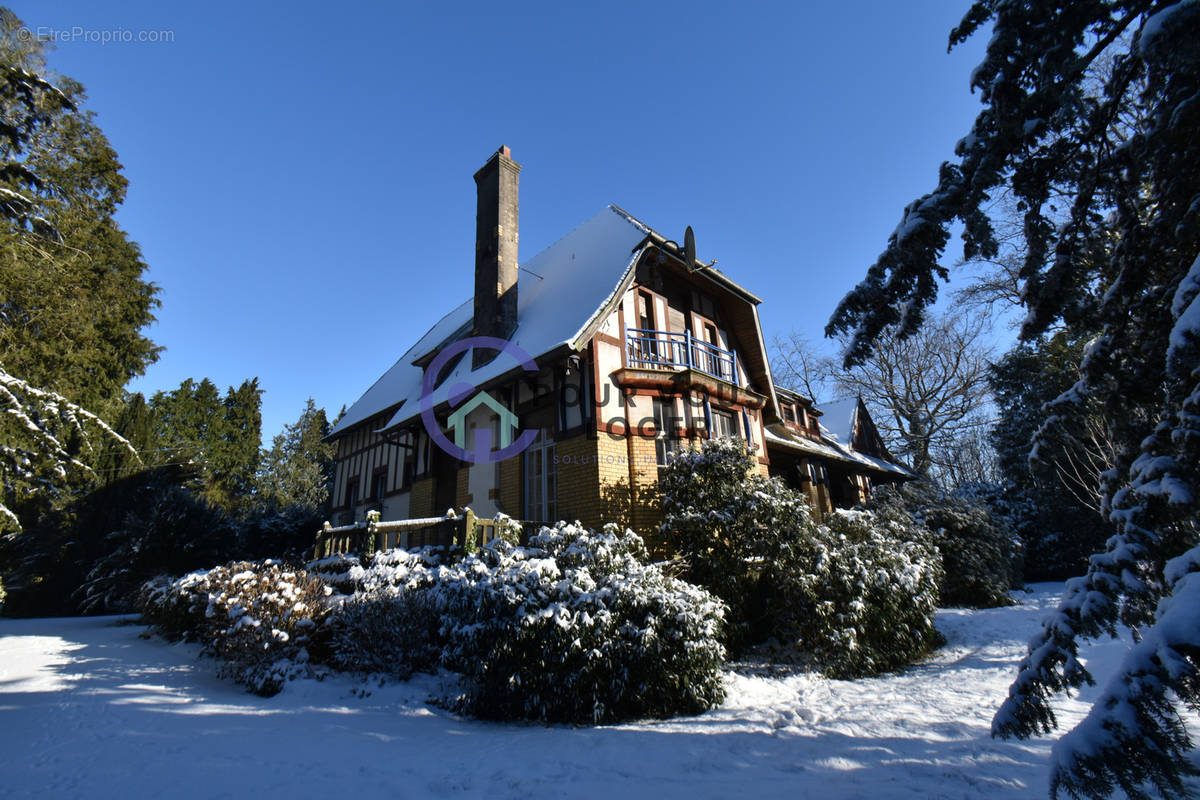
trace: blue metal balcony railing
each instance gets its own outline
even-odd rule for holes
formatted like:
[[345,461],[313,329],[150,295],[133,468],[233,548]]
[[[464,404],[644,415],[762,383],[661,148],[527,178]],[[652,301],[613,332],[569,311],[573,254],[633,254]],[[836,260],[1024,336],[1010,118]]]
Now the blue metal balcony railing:
[[630,367],[671,370],[688,368],[699,371],[734,384],[739,384],[736,358],[732,351],[722,349],[695,337],[689,331],[675,332],[641,329],[627,329],[627,360]]

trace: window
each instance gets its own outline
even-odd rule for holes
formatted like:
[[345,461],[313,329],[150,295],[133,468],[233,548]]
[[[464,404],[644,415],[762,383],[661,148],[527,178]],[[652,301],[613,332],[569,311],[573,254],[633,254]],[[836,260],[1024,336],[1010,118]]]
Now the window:
[[654,423],[656,442],[656,462],[659,467],[666,466],[670,455],[680,449],[680,443],[676,430],[676,426],[680,419],[675,416],[675,407],[673,398],[664,398],[654,397],[653,402]]
[[712,438],[732,437],[741,438],[737,417],[733,412],[721,411],[714,408],[711,413],[712,425],[713,429],[711,434]]
[[387,489],[387,467],[385,466],[376,469],[372,479],[371,498],[376,501],[381,501],[386,493]]
[[527,520],[538,522],[554,522],[557,518],[556,488],[557,477],[555,445],[549,429],[543,427],[534,441],[523,453],[524,464],[525,516]]
[[789,404],[786,404],[781,406],[783,418],[786,422],[795,424],[797,420],[795,410],[793,406]]
[[359,493],[359,480],[357,476],[348,480],[346,488],[346,506],[352,509],[358,503]]
[[653,311],[654,305],[653,296],[648,292],[638,292],[637,296],[637,300],[639,327],[644,330],[651,330],[655,328]]

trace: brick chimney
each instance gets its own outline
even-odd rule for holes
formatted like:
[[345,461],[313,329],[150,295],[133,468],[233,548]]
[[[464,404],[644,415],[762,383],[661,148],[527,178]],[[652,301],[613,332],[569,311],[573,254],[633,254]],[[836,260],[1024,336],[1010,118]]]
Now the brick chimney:
[[[503,145],[474,176],[477,187],[477,212],[474,301],[474,334],[509,339],[517,326],[518,232],[518,197],[520,165],[513,161],[509,147]],[[486,363],[496,356],[496,352],[476,349],[473,356],[474,368]]]

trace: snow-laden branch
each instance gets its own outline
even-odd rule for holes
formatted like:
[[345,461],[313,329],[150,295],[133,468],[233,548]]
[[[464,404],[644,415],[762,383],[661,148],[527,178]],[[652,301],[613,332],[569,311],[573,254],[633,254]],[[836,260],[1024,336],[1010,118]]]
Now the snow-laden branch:
[[137,452],[128,441],[117,433],[101,418],[57,393],[35,387],[0,368],[0,461],[0,529],[20,530],[20,523],[12,504],[23,491],[56,491],[71,470],[90,474],[91,467],[78,456],[80,452],[93,453],[92,433],[98,432],[101,438],[122,447],[137,459]]

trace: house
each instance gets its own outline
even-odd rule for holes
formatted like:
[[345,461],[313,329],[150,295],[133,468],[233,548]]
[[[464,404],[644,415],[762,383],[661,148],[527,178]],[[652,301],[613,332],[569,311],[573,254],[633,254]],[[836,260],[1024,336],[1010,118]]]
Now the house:
[[778,474],[807,493],[819,510],[853,502],[868,492],[872,481],[905,479],[907,470],[891,462],[861,403],[848,421],[817,409],[809,398],[774,386],[758,315],[760,298],[696,257],[690,228],[682,246],[611,204],[534,257],[518,262],[518,195],[520,168],[504,146],[477,172],[477,234],[473,297],[445,315],[349,408],[329,436],[338,444],[333,502],[336,525],[356,522],[376,510],[384,521],[433,517],[450,508],[470,507],[480,518],[502,513],[527,521],[578,519],[591,526],[612,521],[649,533],[661,516],[655,493],[658,472],[673,451],[706,437],[741,436],[755,448],[759,473]]
[[771,474],[779,477],[789,485],[804,492],[814,508],[826,513],[836,507],[850,507],[868,499],[874,486],[911,480],[916,477],[910,470],[895,461],[889,453],[862,400],[858,397],[839,400],[816,407],[812,400],[795,391],[776,387],[780,413],[777,419],[767,424],[765,434]]

